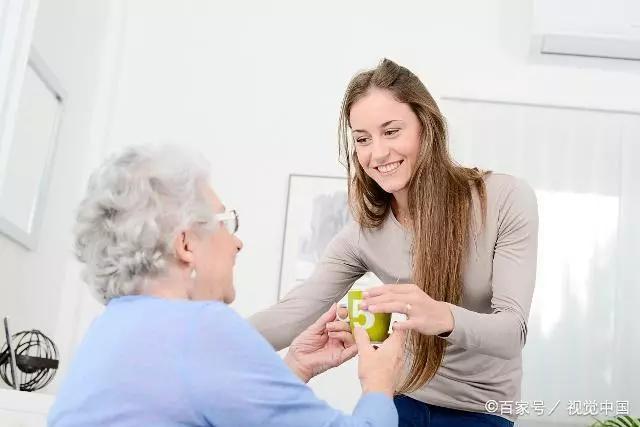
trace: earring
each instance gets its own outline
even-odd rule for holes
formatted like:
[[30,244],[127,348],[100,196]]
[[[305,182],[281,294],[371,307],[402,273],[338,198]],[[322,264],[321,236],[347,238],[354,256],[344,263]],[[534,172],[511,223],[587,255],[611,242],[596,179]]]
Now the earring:
[[197,275],[195,268],[193,268],[190,273],[190,277],[192,280],[196,280],[195,279]]

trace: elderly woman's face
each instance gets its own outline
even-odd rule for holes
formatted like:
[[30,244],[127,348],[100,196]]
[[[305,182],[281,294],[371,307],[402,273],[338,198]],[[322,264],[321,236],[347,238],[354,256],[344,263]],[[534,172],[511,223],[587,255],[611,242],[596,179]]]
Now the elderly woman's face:
[[[237,253],[242,249],[242,243],[238,237],[232,234],[220,224],[215,227],[215,231],[202,233],[194,250],[194,265],[196,273],[194,295],[198,299],[213,299],[222,300],[226,303],[231,303],[235,298],[235,290],[233,284],[233,270]],[[225,211],[225,207],[214,192],[209,186],[205,186],[203,190],[207,198],[211,203],[212,210],[216,213],[221,213]]]

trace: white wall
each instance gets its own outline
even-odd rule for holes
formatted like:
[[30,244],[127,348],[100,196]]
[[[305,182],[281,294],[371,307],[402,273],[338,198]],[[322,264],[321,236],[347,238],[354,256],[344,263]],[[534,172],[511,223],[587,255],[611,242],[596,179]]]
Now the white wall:
[[[0,316],[9,315],[13,332],[28,329],[40,329],[58,344],[61,355],[61,374],[63,374],[72,353],[71,347],[75,337],[78,311],[91,303],[80,304],[85,288],[79,281],[72,255],[72,238],[71,233],[75,209],[84,191],[89,170],[97,161],[100,156],[103,140],[106,112],[105,106],[106,86],[109,81],[109,57],[105,55],[117,26],[113,27],[113,9],[107,2],[88,2],[81,0],[44,0],[39,2],[33,44],[57,78],[67,95],[57,145],[57,149],[52,170],[38,249],[30,252],[0,234]],[[43,391],[51,394],[58,387],[55,382]]]

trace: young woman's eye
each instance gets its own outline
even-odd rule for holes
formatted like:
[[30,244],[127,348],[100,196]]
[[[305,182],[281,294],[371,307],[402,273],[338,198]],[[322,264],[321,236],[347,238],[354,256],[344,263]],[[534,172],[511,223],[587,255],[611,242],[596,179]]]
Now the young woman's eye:
[[359,145],[367,145],[369,142],[369,138],[365,137],[358,137],[360,138],[356,138],[356,143]]
[[385,130],[384,135],[387,136],[392,136],[399,132],[399,129],[387,129],[389,130]]

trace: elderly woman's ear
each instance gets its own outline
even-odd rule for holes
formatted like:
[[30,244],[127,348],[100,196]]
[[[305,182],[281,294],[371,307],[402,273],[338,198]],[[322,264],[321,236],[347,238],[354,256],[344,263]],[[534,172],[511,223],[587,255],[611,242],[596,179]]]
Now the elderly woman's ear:
[[178,234],[174,240],[174,248],[177,260],[181,263],[192,265],[195,261],[193,250],[194,248],[196,236],[192,231],[183,231]]

